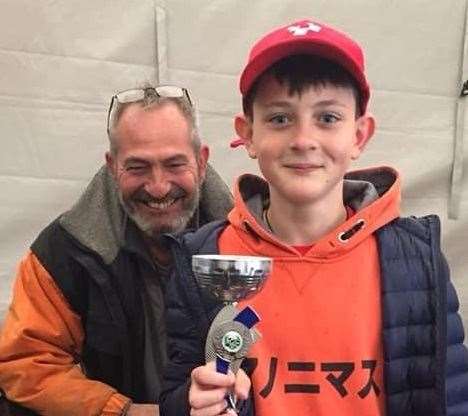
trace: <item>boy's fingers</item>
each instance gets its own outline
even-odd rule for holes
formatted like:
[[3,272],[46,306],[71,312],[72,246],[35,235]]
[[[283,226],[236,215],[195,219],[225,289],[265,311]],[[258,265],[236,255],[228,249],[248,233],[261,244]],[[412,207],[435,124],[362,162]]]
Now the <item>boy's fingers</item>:
[[216,403],[210,406],[205,407],[198,409],[192,407],[190,411],[190,416],[217,416],[223,414],[225,410],[227,405],[226,401]]
[[248,397],[251,385],[251,381],[249,377],[247,375],[242,369],[239,369],[236,375],[236,378],[234,388],[235,395],[239,398],[245,401]]
[[234,392],[235,396],[243,400],[247,399],[251,385],[251,381],[244,371],[240,369],[235,376],[230,370],[227,375],[216,372],[212,362],[207,364],[193,369],[191,375],[191,385],[189,391],[189,402],[191,407],[190,416],[216,416],[220,415],[227,416],[232,416],[237,414],[231,409],[227,409],[226,396],[229,392]]
[[[228,390],[225,388],[204,389],[197,385],[192,385],[189,391],[189,403],[192,408],[196,409],[200,409],[211,406],[218,403],[226,403],[225,398]],[[224,409],[224,407],[221,408]]]
[[235,381],[234,373],[230,372],[226,375],[221,373],[216,372],[211,362],[206,365],[195,368],[196,369],[192,370],[191,377],[192,381],[204,386],[223,387],[230,387],[234,385]]
[[209,363],[206,365],[198,367],[192,370],[191,377],[191,385],[189,391],[189,402],[191,409],[191,416],[204,416],[219,415],[225,411],[227,404],[225,398],[227,393],[233,388],[235,381],[235,375],[231,372],[227,375],[216,372],[213,363]]

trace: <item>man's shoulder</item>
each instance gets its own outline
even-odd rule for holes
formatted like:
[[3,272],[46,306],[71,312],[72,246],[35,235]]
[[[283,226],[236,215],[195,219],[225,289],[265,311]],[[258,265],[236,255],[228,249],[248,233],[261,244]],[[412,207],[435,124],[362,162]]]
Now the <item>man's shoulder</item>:
[[77,240],[65,229],[61,223],[61,215],[42,230],[33,242],[30,248],[32,252],[55,280],[62,274],[65,279],[70,273],[70,268],[74,262],[74,259],[83,255],[92,256],[96,256],[96,254],[82,244]]
[[79,199],[72,208],[61,216],[60,221],[62,228],[82,246],[96,253],[108,264],[115,260],[119,252],[126,222],[126,217],[119,201],[119,192],[116,183],[104,165],[92,179]]
[[44,254],[52,250],[54,251],[58,250],[64,253],[73,245],[73,241],[70,235],[61,225],[60,221],[62,214],[50,223],[40,232],[31,245],[31,250],[37,255]]
[[52,248],[56,250],[65,251],[70,248],[89,249],[104,258],[115,258],[118,247],[115,237],[121,235],[121,228],[123,223],[122,212],[118,199],[118,193],[116,186],[105,167],[101,167],[89,183],[84,191],[71,208],[63,213],[43,229],[31,246],[34,251]]
[[61,215],[41,231],[31,246],[31,251],[54,282],[64,295],[72,307],[74,311],[81,313],[83,309],[81,305],[81,297],[76,293],[83,293],[79,288],[85,284],[85,280],[76,277],[82,276],[82,269],[76,260],[79,257],[84,254],[90,255],[90,253],[64,229],[60,221]]

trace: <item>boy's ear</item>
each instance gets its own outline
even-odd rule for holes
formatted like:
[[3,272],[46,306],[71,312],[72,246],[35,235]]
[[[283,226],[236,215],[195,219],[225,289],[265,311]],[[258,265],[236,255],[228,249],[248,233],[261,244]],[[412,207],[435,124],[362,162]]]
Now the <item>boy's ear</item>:
[[356,126],[355,145],[351,157],[354,160],[358,159],[360,155],[369,141],[372,137],[374,133],[375,129],[375,118],[369,113],[367,113],[362,116],[356,121]]
[[256,159],[256,153],[254,147],[252,143],[252,132],[253,134],[252,125],[252,121],[247,117],[243,114],[237,114],[234,120],[234,125],[236,133],[237,133],[238,137],[242,139],[247,150],[249,157]]

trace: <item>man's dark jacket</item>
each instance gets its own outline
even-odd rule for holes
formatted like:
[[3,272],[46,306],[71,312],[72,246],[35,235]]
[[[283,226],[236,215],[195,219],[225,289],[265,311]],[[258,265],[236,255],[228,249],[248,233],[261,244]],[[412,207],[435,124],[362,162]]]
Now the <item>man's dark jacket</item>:
[[[79,316],[84,334],[81,356],[78,359],[83,371],[89,379],[97,380],[113,387],[120,393],[138,403],[151,402],[144,385],[144,364],[145,322],[142,297],[144,276],[159,281],[160,289],[155,296],[159,296],[160,314],[164,313],[165,280],[158,277],[156,267],[143,241],[142,234],[124,212],[118,198],[118,191],[112,177],[104,167],[97,173],[76,205],[45,228],[31,246],[31,252],[48,273],[74,312]],[[231,195],[225,184],[212,168],[208,167],[206,180],[202,187],[199,207],[190,224],[195,228],[216,219],[225,218],[232,205]],[[8,394],[16,389],[15,385],[4,385],[4,389],[10,399],[16,400]],[[76,391],[76,406],[80,406],[80,392]],[[154,339],[152,342],[165,344],[165,339]],[[48,406],[52,406],[52,401],[61,399],[54,396]],[[23,375],[27,377],[28,372],[26,368]]]
[[[439,245],[440,235],[439,219],[435,215],[422,218],[398,218],[376,232],[380,258],[383,316],[384,373],[387,416],[468,416],[468,351],[463,344],[464,334],[462,322],[458,312],[459,304],[455,290],[449,279],[449,269]],[[220,308],[199,292],[190,269],[189,255],[197,253],[207,254],[218,252],[217,237],[226,224],[218,222],[201,228],[198,232],[186,236],[182,244],[173,243],[173,249],[176,254],[176,276],[171,281],[168,289],[167,318],[169,354],[169,364],[166,370],[160,403],[163,416],[180,416],[189,414],[188,393],[190,373],[193,368],[204,363],[204,342],[210,323]],[[251,400],[242,407],[241,416],[254,415],[255,411]]]

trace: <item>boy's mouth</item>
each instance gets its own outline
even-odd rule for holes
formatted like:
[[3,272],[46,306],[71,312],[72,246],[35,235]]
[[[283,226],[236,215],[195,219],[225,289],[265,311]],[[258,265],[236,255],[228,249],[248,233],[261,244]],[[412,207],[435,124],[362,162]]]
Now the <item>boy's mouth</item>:
[[324,166],[321,165],[321,164],[305,162],[296,162],[294,163],[285,163],[284,166],[291,169],[302,170],[309,170],[318,169]]

